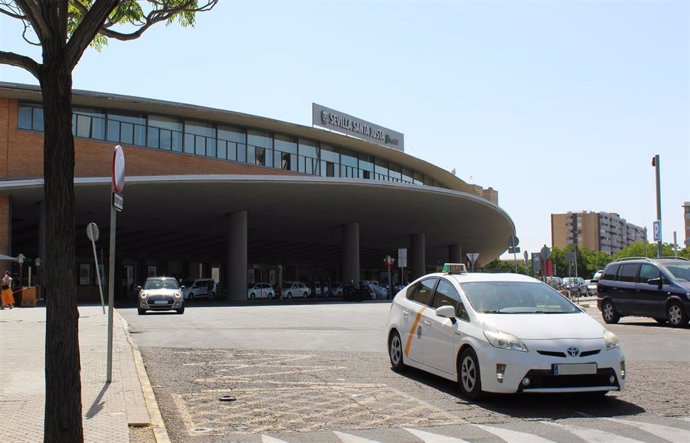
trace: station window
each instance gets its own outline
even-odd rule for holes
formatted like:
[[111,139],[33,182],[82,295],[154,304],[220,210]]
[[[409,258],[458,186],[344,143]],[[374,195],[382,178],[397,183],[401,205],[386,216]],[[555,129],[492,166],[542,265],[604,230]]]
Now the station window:
[[226,126],[218,126],[218,157],[229,160],[246,162],[247,155],[246,152],[247,138],[244,130],[237,128]]
[[246,162],[264,166],[273,167],[273,138],[267,132],[255,131],[247,131],[248,156],[247,161]]
[[389,180],[388,171],[388,163],[384,160],[376,158],[375,163],[375,179],[378,180],[385,181]]
[[340,154],[341,173],[341,177],[354,178],[358,177],[358,164],[357,153],[343,149],[341,149]]
[[331,147],[327,145],[322,145],[320,151],[321,176],[330,177],[339,177],[339,155],[335,148]]
[[297,155],[298,149],[296,139],[292,137],[280,135],[275,135],[274,138],[274,164],[279,168],[284,170],[297,171],[298,167]]
[[156,115],[148,115],[147,146],[164,150],[170,150],[178,152],[182,152],[182,142],[183,126],[181,122],[174,118]]
[[185,121],[184,126],[184,150],[186,153],[195,154],[199,156],[205,156],[216,157],[216,132],[215,128],[211,123],[195,121]]
[[81,108],[74,108],[72,116],[72,131],[75,137],[88,138],[99,140],[105,140],[106,117],[104,113],[96,110]]
[[314,175],[318,175],[318,150],[315,141],[304,139],[299,139],[298,150],[298,172]]
[[18,111],[18,128],[23,129],[40,131],[44,130],[43,110],[40,105],[20,104]]
[[107,113],[107,135],[106,139],[111,142],[127,144],[141,146],[145,146],[146,120],[145,116],[141,115],[133,114]]
[[359,155],[359,177],[363,179],[373,179],[374,175],[374,163],[372,157],[367,155]]

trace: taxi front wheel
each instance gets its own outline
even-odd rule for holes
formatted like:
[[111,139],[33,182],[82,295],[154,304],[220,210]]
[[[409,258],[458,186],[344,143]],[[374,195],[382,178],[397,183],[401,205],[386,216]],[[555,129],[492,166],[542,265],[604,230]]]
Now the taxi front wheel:
[[405,369],[405,365],[403,361],[403,354],[402,343],[399,335],[397,331],[393,331],[389,339],[389,353],[392,369],[397,372],[401,372]]
[[467,348],[462,351],[458,360],[458,381],[462,395],[469,400],[478,400],[483,394],[481,387],[480,369],[478,359],[474,350],[470,348]]

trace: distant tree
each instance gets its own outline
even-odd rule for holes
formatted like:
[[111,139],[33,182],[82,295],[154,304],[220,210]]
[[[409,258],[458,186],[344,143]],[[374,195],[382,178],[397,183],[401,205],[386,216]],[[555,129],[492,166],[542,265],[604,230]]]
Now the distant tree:
[[[516,270],[516,266],[515,264],[505,260],[496,259],[484,266],[484,270],[488,270],[506,272],[510,272],[514,273]],[[528,269],[526,265],[522,261],[517,264],[517,273],[527,275],[529,275]]]
[[596,271],[604,268],[613,258],[608,254],[600,251],[596,251],[585,248],[578,249],[578,273],[584,278],[591,278]]
[[45,376],[46,399],[45,404],[44,441],[75,442],[83,441],[77,299],[75,270],[76,266],[74,196],[74,142],[71,130],[72,108],[72,72],[89,45],[99,48],[110,38],[121,40],[137,39],[154,24],[162,22],[169,24],[176,22],[183,26],[193,26],[196,13],[211,10],[219,0],[147,0],[0,0],[0,14],[21,21],[24,29],[22,36],[27,43],[42,47],[42,63],[29,57],[8,51],[0,51],[0,63],[25,69],[37,79],[41,87],[44,118],[44,197],[46,220],[46,248],[44,284],[48,292],[46,322]]
[[[656,244],[652,243],[647,243],[642,241],[638,241],[624,248],[613,256],[614,259],[618,259],[628,257],[657,257],[658,248]],[[667,243],[662,245],[662,256],[674,256],[673,246]]]

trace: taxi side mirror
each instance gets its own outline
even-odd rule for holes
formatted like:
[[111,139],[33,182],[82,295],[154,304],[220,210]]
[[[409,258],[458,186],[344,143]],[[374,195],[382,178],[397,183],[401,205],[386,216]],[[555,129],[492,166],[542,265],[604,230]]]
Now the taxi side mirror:
[[440,317],[449,318],[450,318],[453,323],[455,322],[456,315],[455,314],[455,309],[453,306],[449,305],[443,305],[445,306],[441,306],[436,309],[436,315]]

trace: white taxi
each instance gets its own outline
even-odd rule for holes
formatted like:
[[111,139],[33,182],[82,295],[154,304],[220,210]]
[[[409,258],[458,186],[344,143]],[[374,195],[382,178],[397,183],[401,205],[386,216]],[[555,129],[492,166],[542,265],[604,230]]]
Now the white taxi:
[[387,324],[387,342],[392,368],[398,372],[409,366],[458,382],[462,395],[471,400],[479,398],[484,392],[499,393],[562,393],[585,392],[603,394],[625,388],[625,359],[616,335],[607,330],[578,306],[549,286],[533,278],[516,274],[489,274],[467,273],[463,264],[445,264],[442,272],[423,276],[402,289],[392,301]]

